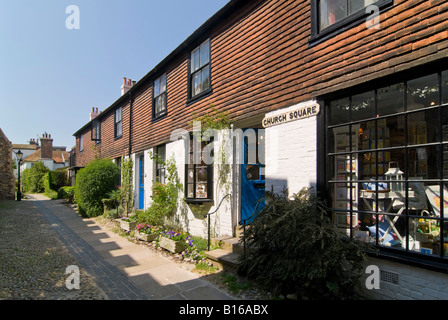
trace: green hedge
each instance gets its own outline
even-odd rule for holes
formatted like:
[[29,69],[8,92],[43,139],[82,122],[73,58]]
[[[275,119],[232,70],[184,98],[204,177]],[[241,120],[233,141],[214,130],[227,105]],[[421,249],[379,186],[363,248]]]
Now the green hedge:
[[74,202],[75,194],[75,187],[73,186],[63,186],[65,187],[61,187],[58,191],[58,195],[57,198],[60,199],[64,199],[72,203]]
[[24,192],[35,193],[41,193],[45,191],[45,181],[44,177],[50,170],[40,161],[36,162],[32,168],[24,170],[21,176],[22,180],[22,184]]
[[79,213],[89,217],[100,216],[103,212],[103,206],[102,199],[106,198],[108,193],[116,189],[119,182],[120,174],[120,170],[111,160],[105,159],[95,160],[90,163],[84,168],[79,171],[76,178],[75,191],[75,195],[78,206]]

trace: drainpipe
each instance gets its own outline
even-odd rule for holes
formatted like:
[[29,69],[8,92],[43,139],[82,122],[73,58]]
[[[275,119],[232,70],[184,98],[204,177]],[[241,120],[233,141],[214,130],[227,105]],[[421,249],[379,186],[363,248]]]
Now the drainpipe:
[[131,156],[132,152],[132,116],[133,106],[132,93],[130,89],[128,93],[129,99],[129,104],[130,108],[129,115],[129,148],[128,146],[129,157]]

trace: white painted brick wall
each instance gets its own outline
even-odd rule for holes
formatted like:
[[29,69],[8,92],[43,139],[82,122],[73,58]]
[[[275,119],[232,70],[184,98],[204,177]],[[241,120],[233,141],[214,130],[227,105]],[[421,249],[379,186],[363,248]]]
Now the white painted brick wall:
[[398,285],[380,281],[380,289],[365,290],[365,283],[367,274],[361,279],[361,284],[364,289],[361,293],[368,298],[382,300],[448,300],[448,275],[443,273],[394,262],[370,257],[369,256],[367,265],[376,265],[381,270],[398,273]]
[[[287,188],[290,195],[299,191],[304,187],[315,187],[317,180],[317,124],[316,117],[310,117],[266,128],[266,190],[278,193]],[[314,102],[310,101],[272,112],[265,115],[268,117],[277,115]]]
[[[207,230],[208,223],[207,219],[203,217],[203,213],[211,212],[215,210],[221,199],[226,193],[222,190],[218,189],[216,183],[218,175],[218,166],[214,165],[214,203],[206,204],[201,208],[193,205],[187,205],[184,201],[180,201],[179,208],[177,214],[185,230],[194,235],[206,238],[208,229]],[[211,216],[212,236],[228,235],[232,235],[231,201],[228,196],[223,202],[219,210]],[[175,161],[178,173],[181,182],[185,187],[185,149],[183,140],[166,143],[166,158],[168,159],[173,156]],[[152,188],[152,182],[154,178],[154,161],[149,158],[149,151],[155,151],[152,149],[144,151],[145,157],[145,209],[148,208],[151,202]],[[138,178],[138,163],[134,161],[134,178]],[[183,187],[179,196],[184,199],[184,187]],[[133,155],[133,159],[138,160],[138,155]],[[138,191],[137,179],[134,183]],[[138,206],[138,196],[136,196],[136,206]],[[229,180],[231,183],[231,176]]]

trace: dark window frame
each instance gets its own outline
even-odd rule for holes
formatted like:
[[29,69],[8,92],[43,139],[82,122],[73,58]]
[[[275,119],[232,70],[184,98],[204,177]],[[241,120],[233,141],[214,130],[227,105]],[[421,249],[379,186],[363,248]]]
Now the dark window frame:
[[[165,73],[157,77],[153,82],[153,88],[152,86],[153,93],[153,97],[152,101],[153,107],[152,106],[153,115],[152,113],[153,119],[157,119],[162,117],[166,115],[167,114],[168,104],[168,88],[167,73]],[[162,79],[164,76],[165,82],[165,90],[158,95],[157,96],[155,95],[156,85],[156,81]],[[157,101],[159,98],[164,99],[165,105],[163,110],[158,112],[157,112],[156,108],[157,104]]]
[[[332,204],[331,191],[337,181],[332,178],[332,170],[329,166],[335,166],[334,161],[326,160],[338,155],[334,150],[330,150],[330,138],[329,129],[347,126],[353,126],[359,123],[372,120],[376,122],[382,119],[392,118],[402,114],[406,120],[409,115],[420,113],[424,110],[435,110],[439,112],[441,118],[444,111],[448,110],[448,92],[446,82],[448,70],[440,67],[444,64],[435,64],[399,73],[390,77],[338,92],[318,99],[325,106],[324,111],[319,117],[318,126],[320,141],[325,144],[325,151],[321,150],[318,165],[322,170],[318,175],[318,192]],[[404,94],[405,110],[377,117],[355,120],[351,118],[346,122],[334,124],[330,124],[329,102],[340,98],[351,97],[371,90],[375,91],[375,115],[378,107],[376,94],[380,89],[399,83],[405,83]],[[408,247],[409,226],[405,227],[404,240],[407,246],[403,249],[392,248],[380,245],[377,238],[373,246],[380,250],[378,254],[383,258],[441,272],[448,272],[448,254],[444,255],[443,245],[447,243],[446,239],[440,241],[438,254],[428,255],[416,252]],[[420,109],[409,109],[406,99],[408,83],[426,76],[430,76],[436,74],[438,78],[438,104]],[[406,164],[406,169],[410,159],[409,150],[419,147],[438,146],[435,154],[439,154],[436,165],[443,165],[443,150],[448,147],[448,141],[442,138],[443,121],[438,124],[438,141],[419,144],[410,144],[406,133],[405,143],[400,148],[404,150],[403,160]],[[427,177],[422,180],[415,181],[405,170],[405,190],[407,190],[408,183],[421,182],[440,185],[441,197],[445,197],[443,186],[448,184],[448,178],[442,176],[436,179]],[[448,211],[442,207],[440,217],[432,219],[440,222],[440,233],[446,231],[448,224]],[[398,150],[398,146],[373,150],[351,150],[346,154],[360,154],[372,151],[378,153],[387,149]],[[347,212],[350,218],[355,211],[360,213],[364,211],[352,208],[340,210],[332,207],[332,211]],[[405,219],[416,219],[417,215],[405,212]],[[380,178],[377,170],[375,177],[375,182],[386,182]],[[354,227],[350,224],[347,229],[352,237],[353,235]],[[355,185],[362,180],[358,178],[348,183]],[[406,207],[409,201],[406,195],[405,202]],[[376,214],[382,214],[378,210]],[[445,78],[441,79],[443,73]]]
[[[366,20],[371,14],[365,10],[367,7],[352,14],[346,16],[346,17],[335,23],[330,25],[324,29],[320,30],[320,19],[319,15],[320,11],[319,8],[320,0],[311,0],[311,36],[309,42],[310,45],[315,45],[348,30],[349,29],[366,21]],[[372,4],[377,6],[380,10],[380,14],[387,10],[393,6],[393,0],[379,0]]]
[[[204,97],[212,92],[212,75],[211,68],[212,70],[211,48],[211,40],[212,39],[208,38],[198,44],[194,49],[190,51],[189,55],[188,64],[188,91],[187,104],[197,100]],[[192,55],[196,50],[200,50],[201,46],[208,42],[209,51],[208,58],[208,63],[205,64],[199,67],[199,69],[192,72],[191,68],[192,66]],[[208,88],[194,95],[193,94],[193,89],[192,87],[194,82],[193,79],[196,74],[203,71],[207,67],[209,68],[208,83]],[[199,52],[199,58],[201,55]]]
[[[192,133],[190,136],[190,140],[187,140],[188,145],[186,150],[185,173],[185,201],[188,203],[196,203],[209,202],[213,201],[213,164],[197,164],[193,163],[189,164],[187,160],[195,157],[194,152],[193,144],[194,142]],[[196,177],[197,169],[201,167],[206,167],[207,173],[207,180],[206,185],[207,197],[202,198],[197,196],[197,186]],[[197,153],[202,152],[204,146],[214,142],[212,137],[209,141],[204,141],[200,143],[201,146]],[[189,196],[188,189],[189,185],[192,185],[194,195],[191,197]],[[189,171],[192,169],[193,175],[190,179],[189,175]]]
[[[123,120],[122,118],[123,114],[122,110],[123,111],[122,107],[120,107],[116,109],[114,113],[114,138],[117,139],[121,138],[123,134]],[[117,116],[119,110],[120,112],[120,119],[117,119]],[[120,125],[121,131],[119,134],[118,128]]]
[[[166,144],[161,144],[163,145],[156,146],[155,149],[155,154],[157,155],[157,159],[155,162],[155,169],[154,167],[155,173],[155,180],[161,184],[165,184],[166,182],[166,167],[159,162],[158,160],[163,161],[164,165],[166,162]],[[163,175],[162,177],[162,173],[163,171]],[[162,155],[160,154],[163,153]]]

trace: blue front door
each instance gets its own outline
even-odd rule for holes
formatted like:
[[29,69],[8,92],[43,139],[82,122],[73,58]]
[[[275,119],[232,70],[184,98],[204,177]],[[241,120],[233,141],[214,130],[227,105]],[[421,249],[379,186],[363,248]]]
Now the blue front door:
[[265,168],[264,161],[264,147],[265,143],[264,134],[264,130],[250,129],[245,130],[251,130],[244,139],[244,163],[242,164],[241,183],[241,219],[243,223],[248,224],[253,220],[258,212],[264,207],[265,183],[265,176],[264,172]]
[[139,209],[144,209],[144,157],[142,154],[139,159]]

